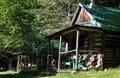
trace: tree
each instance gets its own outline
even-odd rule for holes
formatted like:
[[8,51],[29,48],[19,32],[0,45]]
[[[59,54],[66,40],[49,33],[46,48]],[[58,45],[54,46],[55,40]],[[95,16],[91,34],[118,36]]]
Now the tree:
[[96,4],[104,6],[117,7],[119,7],[120,5],[120,0],[95,0]]
[[40,26],[41,26],[42,33],[45,35],[48,35],[55,32],[60,30],[61,29],[66,28],[68,26],[68,22],[69,22],[66,17],[66,13],[63,5],[60,1],[61,0],[51,0],[53,1],[49,0],[41,0],[37,1],[40,2],[38,4],[39,6],[37,10],[38,17],[39,21],[38,21]]
[[31,33],[35,30],[36,20],[35,15],[31,12],[31,8],[32,9],[36,8],[36,0],[1,0],[0,3],[1,4],[0,7],[0,15],[1,19],[0,20],[0,26],[1,28],[0,33],[1,31],[0,36],[0,51],[3,53],[10,53],[10,54],[18,52],[22,52],[31,51],[31,47],[30,47],[32,44],[31,40],[31,36],[30,33]]
[[[69,22],[66,17],[66,7],[64,7],[65,5],[61,2],[56,0],[19,0],[1,0],[0,3],[0,28],[1,26],[0,33],[0,55],[7,54],[5,53],[12,54],[18,52],[29,52],[36,51],[35,48],[38,48],[44,38],[44,35],[48,35],[57,31],[64,28],[68,27]],[[65,2],[63,2],[63,3],[67,3]]]

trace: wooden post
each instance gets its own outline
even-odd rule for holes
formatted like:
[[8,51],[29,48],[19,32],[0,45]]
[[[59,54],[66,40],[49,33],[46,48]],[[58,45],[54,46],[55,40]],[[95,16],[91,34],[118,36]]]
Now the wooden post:
[[48,47],[47,58],[47,71],[49,68],[49,59],[50,47],[50,39],[48,39]]
[[61,35],[60,37],[59,47],[59,51],[58,56],[59,54],[58,59],[58,69],[60,69],[61,59],[61,54],[60,56],[61,49],[62,37]]
[[23,60],[23,56],[21,55],[20,55],[20,62],[21,64]]
[[16,68],[17,72],[19,72],[19,68],[20,60],[20,55],[18,55],[17,58],[17,67]]
[[75,68],[77,72],[78,69],[78,57],[79,45],[79,34],[80,36],[79,30],[77,30],[76,37],[76,67]]
[[65,53],[66,52],[68,52],[68,43],[66,43]]
[[50,66],[52,69],[52,65],[53,55],[53,46],[54,40],[51,40],[50,43],[50,51],[51,49],[50,53],[51,51],[50,56],[51,54],[50,62]]
[[12,57],[10,57],[9,60],[9,68],[7,69],[11,70],[12,68]]
[[104,69],[105,65],[104,67],[105,55],[105,46],[106,36],[104,30],[102,33],[102,52],[103,50],[102,54],[102,58],[101,62],[102,64],[101,65],[101,69]]

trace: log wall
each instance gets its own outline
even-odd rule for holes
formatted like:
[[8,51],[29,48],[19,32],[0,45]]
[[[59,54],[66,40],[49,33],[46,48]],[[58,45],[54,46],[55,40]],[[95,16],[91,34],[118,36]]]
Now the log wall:
[[106,32],[105,41],[105,48],[104,59],[104,63],[106,68],[109,67],[107,68],[112,67],[118,67],[120,65],[119,61],[120,63],[120,57],[119,59],[120,55],[120,33],[116,32]]
[[[84,41],[83,44],[83,49],[87,50],[92,49],[90,50],[101,51],[102,49],[102,33],[96,33],[98,32],[94,33],[91,33],[87,36],[85,38],[83,41]],[[88,40],[92,37],[93,40]],[[91,46],[93,47],[90,47]]]

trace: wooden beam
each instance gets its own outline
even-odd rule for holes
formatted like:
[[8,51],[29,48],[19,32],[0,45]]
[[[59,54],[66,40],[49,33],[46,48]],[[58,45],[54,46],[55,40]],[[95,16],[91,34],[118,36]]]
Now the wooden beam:
[[65,51],[68,52],[68,43],[66,43]]
[[62,33],[61,34],[62,36],[67,35],[71,33],[72,33],[78,29],[73,28],[75,29],[70,29],[66,31],[65,31]]
[[100,51],[94,50],[80,50],[80,53],[86,53],[90,52],[95,53],[100,53]]
[[76,20],[77,20],[77,18],[79,14],[80,8],[81,10],[80,6],[79,4],[76,10],[72,20],[71,21],[70,26],[74,25]]
[[61,54],[60,56],[61,48],[62,40],[62,36],[60,36],[59,48],[58,59],[58,69],[60,69],[61,61]]
[[95,34],[94,37],[97,38],[101,37],[103,35],[99,33],[97,34]]
[[20,57],[20,64],[23,60],[23,58],[21,54]]
[[76,70],[70,69],[59,69],[61,70],[57,70],[57,72],[62,73],[63,73],[70,72],[68,73],[72,72],[70,73],[76,72]]
[[50,39],[48,39],[48,47],[47,58],[47,71],[49,68],[49,58],[50,54],[49,56],[50,52]]
[[19,68],[20,60],[20,55],[18,55],[17,58],[17,67],[16,68],[17,72],[19,72]]
[[89,27],[81,26],[77,28],[81,29],[80,30],[84,31],[97,32],[102,32],[102,29],[93,27]]
[[60,54],[65,54],[69,53],[74,52],[77,50],[75,49],[76,50],[72,50],[65,52],[60,52]]
[[114,43],[106,41],[107,48],[109,46],[116,47],[120,47],[120,43],[116,43],[118,42]]
[[9,58],[9,62],[8,69],[11,70],[12,68],[12,57]]
[[95,48],[97,46],[102,46],[102,43],[100,42],[94,44]]
[[120,42],[120,40],[113,38],[106,38],[106,41],[116,42]]
[[75,68],[77,72],[78,69],[78,57],[79,45],[79,37],[80,33],[78,29],[76,35],[76,67]]
[[118,35],[110,34],[105,35],[108,37],[116,38],[120,38],[120,36]]
[[95,42],[102,42],[102,39],[100,38],[94,38]]
[[50,64],[51,62],[50,67],[51,69],[52,67],[52,63],[51,63],[53,59],[53,46],[54,40],[51,40],[50,43],[50,57],[51,55],[50,60]]
[[102,55],[103,53],[102,58],[102,64],[101,69],[104,69],[105,67],[105,59],[106,53],[105,55],[106,51],[105,53],[106,48],[105,44],[106,46],[105,42],[106,44],[106,34],[103,30],[102,35],[102,52],[103,50]]
[[[100,53],[100,51],[98,50],[80,50],[79,54],[80,53],[89,53],[91,51],[93,53]],[[60,54],[65,54],[69,53],[76,52],[76,48],[75,50],[71,50],[67,52],[60,52]]]

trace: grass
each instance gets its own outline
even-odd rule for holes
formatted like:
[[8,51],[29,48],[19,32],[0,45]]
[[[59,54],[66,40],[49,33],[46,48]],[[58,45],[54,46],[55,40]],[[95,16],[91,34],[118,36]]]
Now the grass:
[[73,73],[57,73],[56,75],[50,76],[45,76],[41,75],[40,71],[36,69],[28,69],[23,71],[19,73],[18,73],[14,71],[12,71],[0,72],[0,78],[120,78],[120,68],[115,68],[113,69],[109,69],[105,72],[106,71],[96,71],[96,70],[82,71],[77,73],[71,74]]
[[41,75],[39,70],[37,69],[27,69],[18,73],[14,71],[10,71],[0,72],[0,78],[37,78]]
[[[110,69],[105,72],[106,71],[98,71],[94,70],[86,71],[82,71],[74,74],[70,73],[59,73],[56,75],[48,77],[42,77],[45,78],[120,78],[120,68],[113,68],[115,69]],[[39,78],[41,78],[40,76]]]
[[8,71],[4,72],[0,72],[0,75],[5,75],[12,74],[16,74],[18,72],[12,71]]

